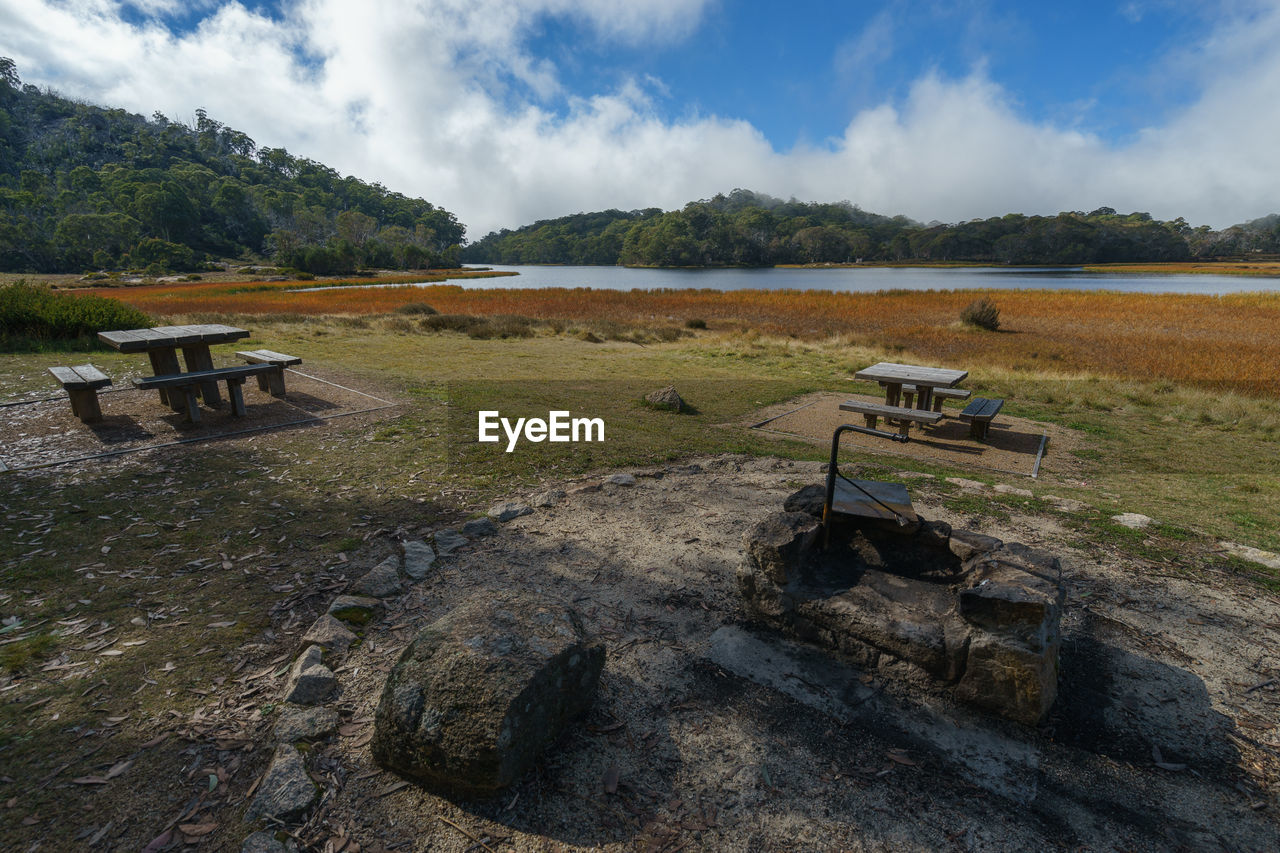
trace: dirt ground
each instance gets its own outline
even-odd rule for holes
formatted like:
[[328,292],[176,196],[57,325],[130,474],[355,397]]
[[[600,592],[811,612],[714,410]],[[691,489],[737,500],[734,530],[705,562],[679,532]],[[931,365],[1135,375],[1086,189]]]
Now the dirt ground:
[[[956,516],[930,495],[928,475],[907,477],[920,514],[1054,551],[1063,558],[1068,586],[1059,701],[1044,725],[1032,730],[969,711],[912,682],[858,670],[752,623],[734,583],[744,531],[796,489],[822,479],[819,463],[723,454],[637,472],[634,487],[591,480],[543,484],[513,500],[559,487],[566,495],[445,557],[428,577],[388,603],[387,613],[335,667],[341,692],[331,704],[343,717],[338,735],[304,750],[310,771],[325,793],[305,825],[280,828],[308,850],[380,851],[739,850],[1280,850],[1275,784],[1280,778],[1280,642],[1280,601],[1203,559],[1201,583],[1185,580],[1157,564],[1079,550],[1055,514]],[[373,714],[385,674],[418,629],[465,600],[495,589],[531,589],[573,604],[609,654],[594,706],[517,786],[490,801],[450,801],[375,767],[369,753]],[[175,715],[142,749],[171,750],[188,780],[214,769],[226,800],[174,800],[170,781],[165,815],[201,813],[188,849],[236,850],[251,828],[239,822],[271,754],[271,732],[288,662],[299,650],[302,635],[332,597],[410,538],[429,537],[440,524],[376,527],[350,563],[327,561],[281,601],[252,657],[210,646],[231,661],[193,716]],[[163,827],[150,820],[82,836],[84,849],[139,849]],[[86,779],[65,780],[58,767],[40,783],[73,793]],[[145,796],[149,782],[134,769],[126,796]],[[149,465],[145,453],[112,459],[112,466]],[[3,783],[27,779],[22,769],[6,762]],[[149,626],[137,633],[162,642],[165,632]],[[163,850],[185,849],[176,834]]]
[[[449,557],[441,570],[401,598],[340,669],[343,713],[367,729],[385,673],[419,625],[492,588],[528,588],[572,602],[609,647],[598,699],[584,723],[568,732],[533,773],[505,795],[486,802],[449,802],[378,771],[356,731],[324,752],[340,770],[323,806],[325,819],[365,846],[420,850],[1020,850],[1054,848],[1102,850],[1267,850],[1280,848],[1275,797],[1263,788],[1277,778],[1279,692],[1266,676],[1280,666],[1280,602],[1222,576],[1222,583],[1196,584],[1162,575],[1158,565],[1087,560],[1062,543],[1065,532],[1050,518],[1015,517],[1005,523],[954,517],[930,501],[916,501],[921,514],[1055,551],[1064,559],[1069,587],[1059,702],[1044,725],[1033,730],[966,711],[944,696],[847,666],[751,624],[733,578],[744,531],[794,489],[821,479],[818,464],[725,455],[640,473],[636,487],[589,482],[550,507],[518,519]],[[615,774],[617,793],[605,793],[605,778]]]

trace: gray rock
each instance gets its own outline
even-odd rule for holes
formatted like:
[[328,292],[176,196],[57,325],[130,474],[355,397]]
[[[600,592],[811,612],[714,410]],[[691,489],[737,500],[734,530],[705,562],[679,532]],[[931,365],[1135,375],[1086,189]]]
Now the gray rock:
[[993,489],[999,493],[1018,497],[1029,498],[1034,498],[1033,492],[1029,490],[1011,486],[1004,484],[996,484]]
[[461,531],[463,535],[472,539],[493,535],[497,533],[498,529],[492,520],[488,518],[481,518],[468,521],[462,526]]
[[385,598],[398,594],[402,588],[399,572],[399,556],[390,556],[352,584],[352,592],[377,598]]
[[263,831],[253,833],[245,839],[239,853],[288,853],[289,849],[282,843],[274,838],[273,834]]
[[551,489],[540,493],[531,498],[531,503],[533,507],[544,508],[553,506],[566,497],[566,492],[560,489]]
[[1043,495],[1042,500],[1054,508],[1064,512],[1080,512],[1088,508],[1088,505],[1078,500],[1051,495]]
[[293,665],[285,691],[285,701],[301,705],[313,705],[325,700],[337,687],[337,680],[335,674],[322,663],[323,649],[316,644],[308,647],[297,659]]
[[303,644],[317,645],[330,651],[341,654],[346,652],[357,637],[340,621],[327,613],[321,615],[311,627],[303,638]]
[[281,712],[274,728],[274,736],[278,743],[291,743],[301,740],[311,741],[325,738],[336,732],[339,722],[339,715],[331,709],[322,706],[312,707],[297,707],[285,705]]
[[421,581],[428,576],[436,561],[436,554],[431,545],[421,540],[403,542],[404,558],[404,571],[407,576],[416,581]]
[[251,821],[261,818],[284,822],[291,822],[301,818],[317,799],[318,789],[307,772],[301,755],[293,745],[282,744],[277,747],[270,765],[245,815],[246,820]]
[[788,581],[789,571],[797,568],[805,553],[812,549],[816,542],[821,525],[819,520],[807,513],[797,512],[772,513],[752,527],[745,535],[746,559],[762,572],[772,583],[783,587]]
[[381,618],[384,612],[384,606],[380,600],[365,596],[357,596],[343,595],[335,598],[327,611],[330,615],[350,626],[362,627]]
[[685,406],[684,402],[673,385],[670,385],[648,394],[644,398],[647,403],[656,408],[679,413]]
[[1136,513],[1123,513],[1111,517],[1111,520],[1117,524],[1136,530],[1142,530],[1154,523],[1154,519],[1142,514]]
[[604,481],[605,484],[628,487],[637,485],[637,480],[634,475],[627,473],[619,473],[607,477]]
[[488,517],[500,523],[505,523],[522,516],[533,513],[533,508],[526,504],[513,501],[507,501],[496,504],[488,510]]
[[433,537],[434,548],[438,556],[447,556],[459,548],[466,545],[470,540],[454,529],[446,528],[436,532]]
[[967,561],[975,556],[995,550],[1003,544],[1000,539],[964,529],[952,529],[948,541],[951,552],[963,561]]
[[803,512],[818,518],[822,517],[825,500],[826,488],[821,484],[813,484],[804,487],[787,497],[782,505],[785,512]]
[[572,718],[586,711],[592,702],[605,655],[604,644],[587,636],[576,613],[562,604],[513,592],[473,598],[426,628],[403,653],[386,681],[376,713],[372,752],[378,764],[445,794],[485,796],[513,784],[529,769],[543,749],[554,741]]

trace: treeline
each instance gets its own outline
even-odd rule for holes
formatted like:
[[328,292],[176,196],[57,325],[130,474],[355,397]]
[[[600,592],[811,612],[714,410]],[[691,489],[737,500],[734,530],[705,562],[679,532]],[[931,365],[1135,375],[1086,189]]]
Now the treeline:
[[0,271],[59,272],[92,269],[136,269],[151,273],[198,270],[214,257],[269,256],[278,265],[320,274],[352,272],[362,267],[410,268],[455,266],[465,228],[445,209],[339,173],[318,162],[292,156],[282,148],[259,148],[251,138],[197,111],[194,126],[173,122],[158,112],[149,120],[123,111],[78,103],[21,82],[11,59],[0,58]]
[[630,212],[610,211],[545,220],[523,228],[492,233],[463,250],[464,261],[482,263],[625,264],[643,266],[753,266],[890,261],[973,262],[1008,264],[1068,264],[1167,261],[1280,252],[1280,216],[1271,216],[1219,231],[1191,227],[1182,219],[1159,222],[1146,213],[1121,214],[1110,208],[1045,216],[1013,214],[957,224],[921,224],[901,216],[889,217],[867,212],[847,202],[826,204],[786,201],[741,189],[664,213],[651,209]]

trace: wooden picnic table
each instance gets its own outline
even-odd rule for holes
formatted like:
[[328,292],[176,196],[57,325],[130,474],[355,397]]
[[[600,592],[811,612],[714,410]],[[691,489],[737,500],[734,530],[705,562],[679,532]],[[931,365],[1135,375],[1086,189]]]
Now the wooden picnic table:
[[[150,328],[99,332],[99,339],[120,352],[147,352],[155,376],[163,376],[182,373],[176,350],[181,349],[188,373],[203,372],[213,370],[210,345],[231,342],[249,336],[248,330],[221,324],[206,324],[187,326],[164,326]],[[207,406],[218,407],[222,403],[216,379],[200,383],[200,395]],[[161,401],[175,411],[185,411],[186,397],[161,386],[158,390]]]
[[854,376],[859,379],[879,382],[886,387],[886,405],[898,407],[904,383],[917,387],[916,408],[929,411],[933,400],[933,389],[943,387],[952,387],[968,377],[967,371],[882,362],[859,371]]

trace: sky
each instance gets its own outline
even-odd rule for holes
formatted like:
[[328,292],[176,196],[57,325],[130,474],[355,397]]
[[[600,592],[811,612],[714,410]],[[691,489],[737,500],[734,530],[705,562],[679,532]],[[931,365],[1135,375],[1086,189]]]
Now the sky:
[[1119,2],[1023,3],[977,0],[843,2],[718,0],[0,0],[0,55],[14,59],[22,80],[84,101],[192,124],[197,107],[257,141],[445,207],[467,226],[469,238],[571,213],[608,209],[673,208],[738,187],[803,201],[850,201],[866,210],[929,222],[1110,207],[1221,227],[1280,211],[1280,0],[1123,0]]

